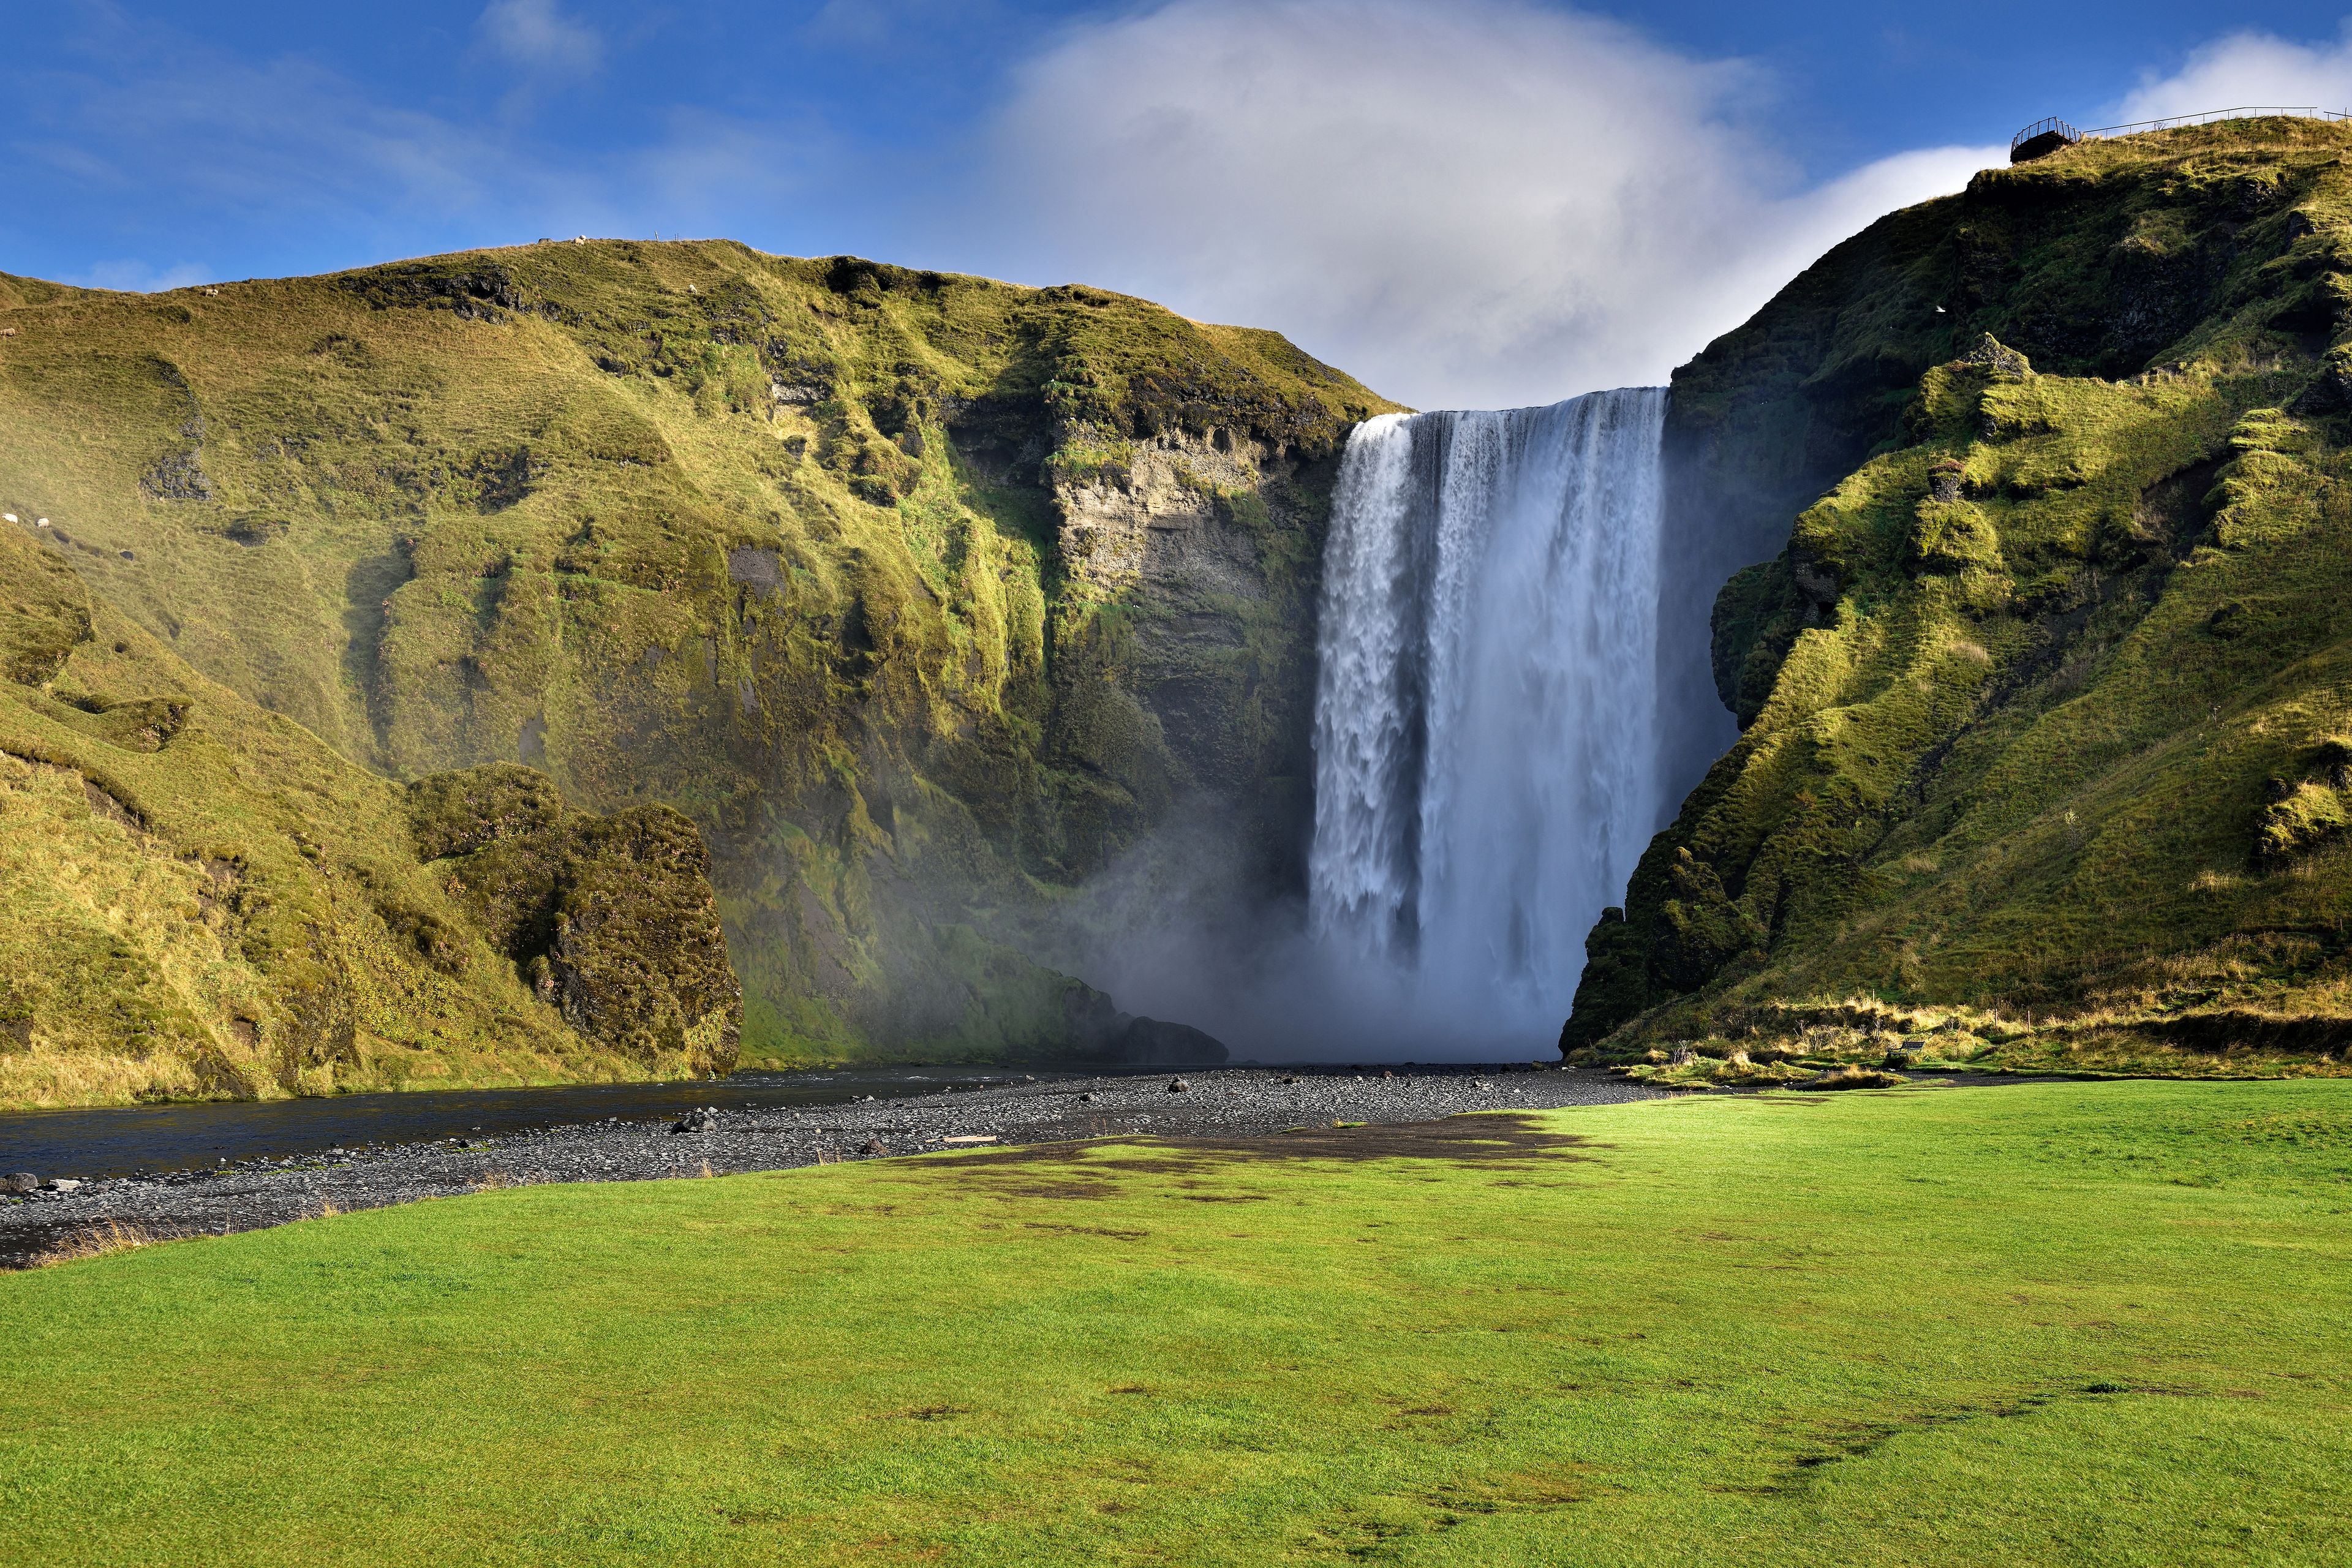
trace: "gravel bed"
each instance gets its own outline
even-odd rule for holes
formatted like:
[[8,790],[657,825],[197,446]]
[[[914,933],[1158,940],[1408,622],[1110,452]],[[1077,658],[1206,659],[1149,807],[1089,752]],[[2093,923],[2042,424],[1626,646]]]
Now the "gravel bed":
[[1018,1081],[965,1091],[803,1108],[730,1109],[714,1083],[710,1108],[677,1122],[619,1121],[555,1126],[522,1134],[324,1152],[196,1171],[89,1181],[69,1191],[0,1196],[0,1268],[23,1268],[117,1226],[149,1238],[230,1234],[336,1211],[369,1208],[504,1185],[553,1182],[647,1180],[754,1172],[999,1143],[1035,1143],[1132,1134],[1168,1138],[1252,1136],[1339,1121],[1386,1124],[1431,1121],[1463,1111],[1591,1105],[1657,1098],[1662,1092],[1597,1071],[1520,1065],[1388,1068],[1213,1068],[1160,1076]]

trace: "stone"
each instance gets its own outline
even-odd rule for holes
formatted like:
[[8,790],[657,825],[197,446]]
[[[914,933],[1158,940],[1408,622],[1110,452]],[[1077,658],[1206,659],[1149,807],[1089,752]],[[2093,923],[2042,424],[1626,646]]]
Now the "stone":
[[44,1184],[50,1190],[62,1194],[70,1194],[79,1189],[83,1184],[79,1180],[67,1178],[54,1178]]
[[888,1153],[888,1148],[878,1139],[870,1139],[862,1146],[861,1152],[867,1155],[884,1155]]
[[1188,1026],[1150,1018],[1114,1015],[1109,1032],[1102,1037],[1101,1055],[1118,1064],[1144,1068],[1215,1067],[1230,1060],[1225,1046],[1202,1031]]
[[37,1191],[42,1184],[39,1177],[34,1173],[20,1172],[0,1178],[0,1191],[15,1194],[28,1194]]
[[1995,380],[2016,382],[2029,378],[2033,374],[2026,356],[2000,342],[1990,333],[1982,333],[1958,363],[1986,369]]

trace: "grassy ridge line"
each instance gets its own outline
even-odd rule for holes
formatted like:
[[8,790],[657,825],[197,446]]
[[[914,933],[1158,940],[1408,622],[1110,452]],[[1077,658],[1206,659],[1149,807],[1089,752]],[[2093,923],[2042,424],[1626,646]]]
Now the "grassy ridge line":
[[19,1561],[385,1563],[450,1549],[480,1562],[1323,1563],[1371,1555],[1405,1563],[2327,1563],[2347,1551],[2344,1369],[2352,1085],[2085,1085],[1667,1101],[1530,1118],[1482,1159],[1332,1161],[1118,1143],[678,1183],[512,1190],[173,1246],[0,1279],[14,1342],[0,1376],[0,1508]]
[[[858,261],[771,258],[735,244],[603,241],[469,253],[339,274],[130,297],[0,279],[0,504],[56,518],[93,589],[217,679],[394,777],[505,759],[545,766],[572,798],[607,810],[656,799],[688,811],[709,839],[750,1008],[747,1050],[773,1061],[909,1049],[958,1056],[1052,1044],[1066,1028],[1069,984],[1024,962],[1009,943],[1021,921],[1147,830],[1187,790],[1230,791],[1251,853],[1286,841],[1305,731],[1301,648],[1332,456],[1349,424],[1388,404],[1269,333],[1195,324],[1139,301],[1080,287],[1038,290]],[[1087,498],[1119,504],[1162,479],[1227,571],[1184,595],[1087,564],[1069,518]],[[1212,757],[1169,730],[1241,737]]]
[[[1717,680],[1748,728],[1641,863],[1622,916],[1598,926],[1564,1047],[1634,1059],[1696,1039],[1717,1059],[1768,1048],[1876,1056],[1895,1034],[1947,1030],[1945,1055],[2021,1065],[2200,1071],[2295,1062],[2335,1071],[2352,1039],[2352,856],[2338,754],[2352,723],[2352,668],[2340,622],[2352,526],[2343,374],[2351,205],[2337,128],[2262,124],[2148,138],[1980,176],[1969,194],[1898,215],[1822,270],[1867,281],[1832,332],[1802,287],[1693,366],[1695,419],[1714,417],[1726,453],[1794,416],[1786,375],[1811,353],[1817,444],[1839,419],[1878,447],[1799,516],[1781,557],[1735,578],[1717,607]],[[1728,389],[1747,375],[1769,415],[1742,426]]]

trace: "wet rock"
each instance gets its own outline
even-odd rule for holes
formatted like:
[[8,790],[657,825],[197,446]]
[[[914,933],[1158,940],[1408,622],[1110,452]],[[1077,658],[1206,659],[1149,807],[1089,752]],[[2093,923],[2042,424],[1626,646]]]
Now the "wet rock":
[[671,1129],[673,1134],[703,1134],[718,1131],[719,1125],[715,1111],[707,1108],[698,1108],[688,1111]]
[[1184,1025],[1145,1017],[1132,1017],[1109,1040],[1106,1053],[1110,1060],[1138,1067],[1193,1067],[1223,1065],[1229,1059],[1226,1047],[1206,1032]]

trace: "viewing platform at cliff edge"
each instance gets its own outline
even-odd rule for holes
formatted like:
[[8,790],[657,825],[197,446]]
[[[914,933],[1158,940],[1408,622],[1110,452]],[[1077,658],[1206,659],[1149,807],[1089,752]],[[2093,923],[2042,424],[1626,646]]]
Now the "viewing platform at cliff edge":
[[2012,164],[2032,161],[2082,142],[2208,123],[2221,120],[2280,116],[2311,118],[2333,121],[2352,121],[2352,110],[2328,110],[2314,107],[2239,107],[2081,131],[2057,117],[2045,118],[2024,128],[2012,138],[2010,155]]

